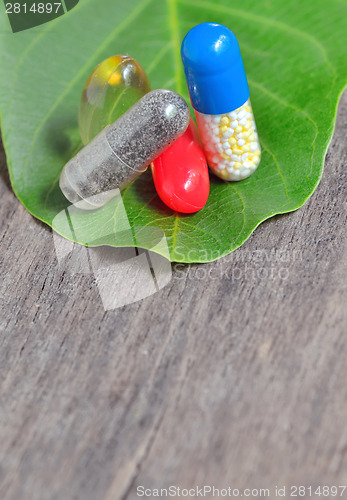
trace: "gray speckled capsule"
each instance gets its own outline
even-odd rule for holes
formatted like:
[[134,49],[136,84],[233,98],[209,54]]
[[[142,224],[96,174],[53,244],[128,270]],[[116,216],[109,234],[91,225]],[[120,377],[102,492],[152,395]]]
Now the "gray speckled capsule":
[[146,170],[147,166],[178,138],[184,133],[188,126],[190,117],[188,106],[182,97],[170,90],[159,89],[150,92],[145,95],[113,124],[108,126],[65,165],[60,178],[60,188],[67,199],[72,203],[79,202],[77,207],[85,209],[93,209],[103,206],[112,196],[114,190],[125,186]]

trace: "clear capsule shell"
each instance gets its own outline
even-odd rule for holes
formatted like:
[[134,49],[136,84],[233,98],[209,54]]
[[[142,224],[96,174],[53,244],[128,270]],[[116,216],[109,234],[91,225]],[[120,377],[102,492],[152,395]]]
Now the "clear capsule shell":
[[249,98],[241,107],[229,113],[218,115],[211,115],[195,112],[204,149],[207,158],[208,164],[212,171],[219,177],[228,181],[235,181],[242,180],[250,176],[259,165],[261,157],[261,150],[250,100]]
[[143,96],[150,91],[150,84],[147,76],[145,72],[138,62],[130,56],[120,55],[116,55],[106,59],[95,68],[87,80],[82,92],[79,110],[79,128],[81,137],[83,144],[87,144],[108,125],[114,122]]
[[66,198],[72,203],[80,202],[79,208],[90,209],[97,208],[103,205],[108,201],[113,190],[124,187],[146,170],[147,166],[178,138],[184,133],[188,126],[190,117],[188,107],[183,98],[173,91],[161,89],[149,92],[117,120],[113,124],[108,126],[64,166],[60,180],[60,187]]

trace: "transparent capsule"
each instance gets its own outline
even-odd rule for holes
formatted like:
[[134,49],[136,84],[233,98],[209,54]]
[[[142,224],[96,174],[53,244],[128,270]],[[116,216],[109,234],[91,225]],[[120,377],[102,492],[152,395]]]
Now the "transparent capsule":
[[215,174],[225,180],[234,181],[245,179],[253,173],[260,163],[261,150],[250,100],[250,95],[245,71],[237,40],[234,34],[225,26],[214,23],[203,23],[196,26],[189,31],[183,40],[181,52],[187,82],[192,104],[194,108],[201,137],[209,166]]
[[92,72],[87,80],[82,92],[79,110],[79,129],[83,144],[87,144],[100,132],[108,125],[112,123],[117,119],[143,96],[150,91],[150,84],[147,76],[145,72],[138,62],[130,56],[121,55],[117,55],[108,58],[99,64]]
[[208,164],[212,171],[217,175],[225,180],[237,181],[245,178],[252,174],[259,164],[261,157],[261,149],[251,106],[249,98],[245,104],[230,113],[218,115],[208,115],[195,111],[196,117]]
[[112,196],[112,191],[125,186],[146,170],[147,166],[178,138],[185,132],[189,124],[189,109],[184,99],[173,91],[160,89],[149,92],[111,125],[109,125],[64,166],[60,179],[60,188],[67,199],[72,203],[80,202],[78,208],[89,209],[98,208],[106,203]]

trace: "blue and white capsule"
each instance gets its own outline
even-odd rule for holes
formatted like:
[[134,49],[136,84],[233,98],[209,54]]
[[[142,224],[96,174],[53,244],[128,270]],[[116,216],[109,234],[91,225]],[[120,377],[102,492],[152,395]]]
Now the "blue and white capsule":
[[181,49],[181,54],[191,101],[194,108],[201,137],[208,163],[212,171],[219,177],[228,181],[235,181],[242,180],[250,176],[259,165],[261,157],[261,150],[250,100],[250,95],[245,71],[238,43],[234,34],[225,26],[214,23],[202,23],[191,29],[184,38]]

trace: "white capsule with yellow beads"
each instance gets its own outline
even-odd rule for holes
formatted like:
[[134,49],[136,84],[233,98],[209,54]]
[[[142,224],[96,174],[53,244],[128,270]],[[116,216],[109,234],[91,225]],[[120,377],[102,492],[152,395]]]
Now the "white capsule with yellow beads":
[[209,166],[214,173],[221,178],[228,181],[237,181],[249,177],[259,165],[261,156],[261,150],[250,100],[248,84],[237,40],[234,34],[225,26],[214,23],[203,23],[191,29],[184,38],[181,51],[189,93],[195,113],[203,145]]

